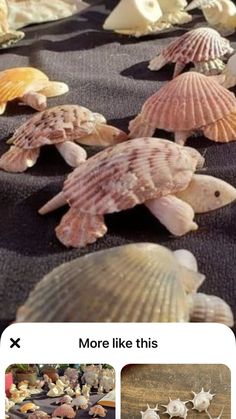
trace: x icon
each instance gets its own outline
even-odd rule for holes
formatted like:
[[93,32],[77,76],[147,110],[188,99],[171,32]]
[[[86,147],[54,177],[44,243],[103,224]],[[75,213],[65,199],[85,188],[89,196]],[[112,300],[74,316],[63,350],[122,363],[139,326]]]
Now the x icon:
[[20,348],[19,341],[20,343],[20,338],[15,339],[11,338],[10,339],[12,343],[10,346],[10,348],[14,348],[16,346],[18,348]]

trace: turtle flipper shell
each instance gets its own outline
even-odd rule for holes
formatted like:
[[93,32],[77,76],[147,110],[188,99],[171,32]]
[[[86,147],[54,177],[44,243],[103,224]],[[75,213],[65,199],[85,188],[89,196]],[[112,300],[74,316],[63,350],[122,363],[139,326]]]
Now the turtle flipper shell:
[[[63,264],[44,277],[30,295],[24,306],[19,309],[17,316],[17,321],[37,321],[110,322],[184,322],[189,320],[189,305],[182,279],[186,268],[180,266],[174,254],[163,246],[149,243],[139,243],[126,245],[90,254],[76,259],[71,262]],[[202,274],[191,272],[194,277]]]

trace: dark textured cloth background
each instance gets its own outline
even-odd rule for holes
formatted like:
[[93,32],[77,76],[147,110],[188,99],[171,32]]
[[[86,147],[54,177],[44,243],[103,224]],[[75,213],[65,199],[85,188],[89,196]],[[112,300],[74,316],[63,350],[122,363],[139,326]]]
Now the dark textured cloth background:
[[[200,290],[223,297],[231,305],[236,315],[236,271],[235,267],[236,251],[235,241],[236,227],[236,206],[232,205],[214,212],[196,217],[200,229],[181,238],[174,238],[143,206],[121,213],[106,216],[108,233],[94,244],[82,249],[66,249],[57,241],[54,230],[66,210],[65,208],[44,217],[37,214],[38,208],[59,191],[66,176],[71,170],[64,162],[54,147],[44,147],[36,166],[22,174],[11,174],[0,172],[0,314],[2,327],[15,318],[16,309],[24,302],[30,291],[42,276],[61,263],[90,252],[127,243],[146,241],[160,243],[172,249],[186,248],[195,253],[198,260],[200,271],[206,274],[206,280]],[[26,29],[26,38],[13,48],[1,52],[0,70],[16,66],[35,66],[46,72],[52,80],[60,80],[68,83],[70,87],[69,93],[61,97],[48,100],[49,106],[67,103],[74,103],[86,106],[92,110],[104,114],[109,121],[121,128],[127,130],[128,122],[140,109],[145,100],[171,78],[173,66],[166,67],[158,72],[150,72],[147,68],[147,62],[165,45],[188,29],[206,24],[200,14],[196,15],[192,23],[157,36],[138,39],[125,37],[101,30],[102,24],[108,12],[103,5],[97,5],[79,15],[60,21],[30,27]],[[194,146],[206,156],[206,173],[217,176],[236,186],[236,143],[224,144],[216,144],[202,138],[188,140],[188,145]],[[10,147],[5,142],[17,127],[35,112],[26,107],[9,104],[6,113],[0,117],[0,155]],[[174,138],[171,134],[156,132],[163,137]],[[236,47],[236,36],[231,36],[232,45]],[[90,148],[89,155],[95,151]]]
[[[45,395],[34,396],[29,400],[24,401],[21,405],[16,405],[8,412],[10,419],[26,419],[28,416],[28,414],[23,414],[18,411],[21,406],[29,401],[34,403],[41,408],[39,409],[51,415],[58,406],[57,403],[61,397],[57,398],[50,398],[45,396]],[[90,408],[98,402],[103,396],[99,395],[90,395],[90,404],[88,409],[84,410],[78,409],[75,419],[80,418],[89,418],[88,413]],[[109,419],[115,419],[115,408],[105,407],[107,411],[106,418]]]

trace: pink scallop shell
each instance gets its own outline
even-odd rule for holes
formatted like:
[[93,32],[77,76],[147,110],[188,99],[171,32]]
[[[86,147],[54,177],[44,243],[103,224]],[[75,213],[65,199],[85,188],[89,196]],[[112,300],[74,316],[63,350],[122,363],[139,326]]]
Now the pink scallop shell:
[[227,142],[236,141],[236,110],[235,108],[235,112],[230,113],[228,116],[204,127],[203,131],[205,136],[210,139],[217,142],[223,142],[221,143]]
[[75,169],[65,182],[63,189],[64,196],[71,207],[81,212],[92,214],[101,214],[117,212],[129,208],[133,207],[148,200],[181,190],[186,188],[199,161],[200,154],[194,151],[197,157],[192,155],[192,149],[188,151],[172,142],[165,140],[153,138],[142,138],[125,142],[105,150],[92,157],[79,167]]
[[174,79],[165,85],[156,93],[146,100],[139,115],[129,124],[130,136],[132,138],[134,132],[141,126],[140,115],[142,116],[142,121],[151,126],[173,132],[180,131],[190,131],[201,128],[226,116],[235,109],[236,103],[235,95],[221,86],[214,78],[209,77],[193,71],[192,72],[184,73]]
[[233,53],[233,49],[230,45],[230,42],[225,38],[224,38],[215,30],[211,28],[204,27],[202,28],[198,28],[190,31],[181,36],[172,42],[165,48],[162,50],[161,55],[169,62],[175,62],[179,61],[183,63],[194,62],[199,62],[213,60],[216,58],[220,58],[229,53]]
[[55,409],[53,413],[53,416],[65,417],[71,419],[73,419],[76,415],[76,414],[72,407],[66,404],[63,404]]

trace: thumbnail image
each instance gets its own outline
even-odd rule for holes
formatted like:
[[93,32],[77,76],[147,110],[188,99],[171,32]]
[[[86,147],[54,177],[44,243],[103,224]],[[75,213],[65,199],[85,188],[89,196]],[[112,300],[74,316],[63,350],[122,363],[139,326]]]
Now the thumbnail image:
[[227,366],[223,365],[202,364],[188,365],[157,365],[129,364],[122,369],[121,378],[121,419],[160,419],[164,418],[168,419],[172,418],[195,419],[231,419],[231,373]]
[[54,364],[15,364],[8,367],[5,374],[5,418],[14,419],[20,418],[35,419],[58,418],[66,418],[71,419],[76,418],[105,417],[109,419],[115,419],[115,371],[109,364]]

